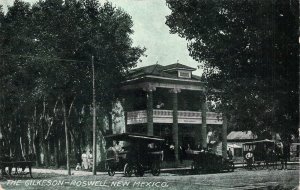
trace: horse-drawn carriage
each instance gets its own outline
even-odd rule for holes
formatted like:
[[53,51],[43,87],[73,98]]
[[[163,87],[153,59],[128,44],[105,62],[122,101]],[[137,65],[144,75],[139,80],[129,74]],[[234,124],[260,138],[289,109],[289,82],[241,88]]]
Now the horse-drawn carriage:
[[246,143],[243,144],[243,150],[244,160],[248,169],[261,169],[273,167],[275,170],[278,166],[277,162],[280,161],[281,153],[280,148],[273,140],[269,140],[265,139],[267,140],[263,140]]
[[[107,149],[106,162],[106,168],[110,176],[114,175],[116,171],[123,171],[125,176],[130,177],[133,173],[137,176],[143,176],[146,171],[150,171],[154,176],[160,175],[160,165],[162,160],[163,154],[161,147],[164,141],[165,140],[158,137],[135,134],[124,133],[122,134],[118,134],[105,136],[107,143],[114,142],[114,146]],[[123,141],[123,146],[120,150],[118,143],[119,141]]]
[[214,153],[207,151],[201,150],[203,151],[193,150],[187,150],[186,152],[188,156],[192,161],[192,165],[191,166],[192,172],[196,173],[203,172],[211,172],[230,171],[234,171],[234,164],[232,160],[227,159],[223,159],[223,157]]

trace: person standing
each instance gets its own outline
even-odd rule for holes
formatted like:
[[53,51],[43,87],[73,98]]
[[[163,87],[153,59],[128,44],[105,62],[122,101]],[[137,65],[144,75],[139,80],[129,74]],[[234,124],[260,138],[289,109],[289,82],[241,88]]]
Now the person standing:
[[179,146],[179,158],[181,165],[183,162],[183,153],[185,150],[181,147],[183,146]]
[[254,158],[253,157],[253,153],[251,148],[250,147],[247,153],[246,153],[245,157],[247,164],[247,168],[251,170],[252,170],[253,166]]
[[172,142],[169,148],[170,150],[171,161],[175,161],[175,146],[173,142]]
[[81,163],[82,163],[80,152],[79,149],[76,154],[76,162],[77,160],[76,170],[78,170],[82,167]]
[[231,160],[233,159],[233,154],[231,150],[231,148],[229,148],[227,152],[227,155],[230,161]]
[[202,146],[199,142],[196,149],[196,150],[200,151],[203,150]]
[[190,144],[187,144],[187,150],[190,150],[188,151],[192,150]]
[[288,170],[287,169],[287,162],[289,161],[290,157],[290,145],[288,143],[284,143],[283,146],[283,156],[282,169]]
[[88,168],[91,169],[93,168],[93,155],[91,150],[89,151],[88,160]]
[[122,151],[122,147],[119,145],[119,141],[113,141],[113,147],[117,152],[121,152]]
[[87,170],[88,168],[88,158],[86,152],[87,151],[83,151],[82,156],[81,154],[82,164],[82,169]]

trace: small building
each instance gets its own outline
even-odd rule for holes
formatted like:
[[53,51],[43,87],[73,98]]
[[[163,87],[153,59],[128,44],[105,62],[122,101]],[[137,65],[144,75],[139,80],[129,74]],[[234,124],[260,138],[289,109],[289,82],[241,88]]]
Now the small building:
[[247,142],[251,142],[257,140],[257,136],[250,131],[231,131],[227,136],[227,149],[229,149],[230,148],[232,152],[234,157],[238,158],[243,156],[243,150],[242,152],[243,144]]
[[221,114],[207,111],[207,106],[205,94],[206,91],[204,82],[201,81],[200,77],[193,74],[196,69],[179,63],[164,66],[157,64],[131,70],[128,75],[127,80],[121,84],[121,90],[123,98],[123,108],[125,112],[125,120],[126,132],[138,133],[159,136],[165,138],[168,144],[173,144],[175,147],[175,156],[178,160],[179,146],[185,147],[188,146],[195,147],[199,145],[205,148],[207,147],[207,126],[222,127],[223,122]]

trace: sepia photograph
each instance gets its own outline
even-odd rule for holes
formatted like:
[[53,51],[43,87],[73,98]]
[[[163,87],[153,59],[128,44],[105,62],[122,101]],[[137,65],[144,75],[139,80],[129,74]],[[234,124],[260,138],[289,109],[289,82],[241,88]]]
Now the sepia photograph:
[[82,190],[102,189],[109,190],[161,189],[173,190],[300,190],[300,166],[299,85],[300,73],[299,56],[300,33],[299,0],[0,0],[0,190]]

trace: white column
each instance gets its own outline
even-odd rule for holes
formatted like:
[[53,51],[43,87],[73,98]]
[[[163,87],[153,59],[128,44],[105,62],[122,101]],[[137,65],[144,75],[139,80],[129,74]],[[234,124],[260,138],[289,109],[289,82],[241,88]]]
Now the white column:
[[147,98],[147,135],[153,136],[154,132],[153,123],[153,91],[157,90],[156,89],[155,87],[150,84],[147,83],[143,88],[144,91],[146,91],[147,95],[146,94]]
[[170,91],[173,95],[172,101],[173,105],[173,125],[172,130],[173,138],[175,149],[175,158],[177,162],[179,159],[179,146],[181,145],[179,141],[180,139],[179,140],[178,117],[178,93],[182,92],[180,91],[182,90],[178,89],[174,88],[176,89],[171,89]]

